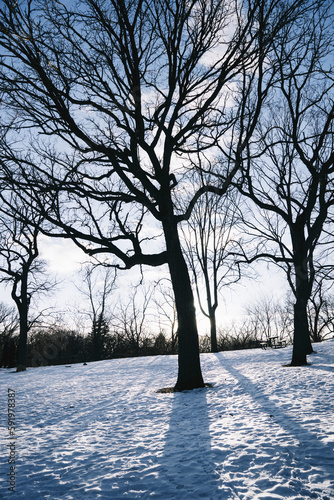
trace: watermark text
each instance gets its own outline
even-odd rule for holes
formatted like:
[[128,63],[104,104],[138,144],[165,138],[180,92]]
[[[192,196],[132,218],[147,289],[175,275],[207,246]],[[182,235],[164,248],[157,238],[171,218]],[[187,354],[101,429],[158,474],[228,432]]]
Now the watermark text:
[[16,482],[16,473],[17,475],[16,466],[16,407],[15,390],[8,388],[8,441],[7,445],[8,453],[8,457],[9,471],[7,475],[8,490],[14,492],[15,492]]

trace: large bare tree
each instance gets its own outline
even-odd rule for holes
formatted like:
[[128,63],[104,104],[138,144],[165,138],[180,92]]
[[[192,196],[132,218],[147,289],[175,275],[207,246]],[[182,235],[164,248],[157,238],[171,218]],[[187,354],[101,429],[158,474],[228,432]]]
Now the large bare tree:
[[[13,182],[16,169],[21,169],[41,211],[55,229],[51,234],[69,237],[89,255],[113,254],[119,267],[129,269],[136,265],[168,266],[174,291],[178,320],[179,371],[175,389],[189,389],[203,386],[193,292],[178,233],[178,224],[188,218],[196,201],[209,189],[224,194],[239,165],[241,156],[254,129],[268,84],[275,72],[268,57],[274,40],[284,28],[307,10],[309,2],[291,0],[283,3],[279,0],[153,0],[85,0],[76,4],[33,0],[4,1],[0,10],[1,89],[6,95],[6,106],[20,115],[15,121],[23,139],[27,139],[29,128],[32,138],[29,154],[18,154],[18,149],[4,152],[2,166],[10,167]],[[222,182],[214,187],[193,183],[193,156],[225,147],[232,135],[231,130],[239,126],[236,161],[227,168]]]
[[316,278],[329,271],[331,264],[329,256],[333,246],[334,196],[333,186],[334,178],[334,74],[332,60],[334,50],[333,11],[333,1],[322,3],[306,16],[296,32],[293,40],[290,32],[282,33],[282,37],[274,42],[276,60],[279,66],[278,79],[268,95],[268,101],[257,127],[256,140],[250,145],[236,184],[240,191],[257,207],[250,218],[251,205],[245,219],[252,241],[256,238],[257,250],[252,257],[247,257],[249,262],[255,259],[270,259],[283,268],[295,298],[294,311],[294,335],[292,365],[307,364],[307,357],[312,351],[307,313],[307,307]]

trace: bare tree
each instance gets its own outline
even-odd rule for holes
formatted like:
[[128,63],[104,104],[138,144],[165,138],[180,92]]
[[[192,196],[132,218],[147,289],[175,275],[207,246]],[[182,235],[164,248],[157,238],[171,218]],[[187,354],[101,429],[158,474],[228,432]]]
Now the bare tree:
[[177,313],[174,298],[172,286],[169,278],[163,278],[156,283],[152,300],[156,307],[158,314],[158,324],[160,333],[165,335],[166,329],[170,334],[170,353],[177,353],[178,336]]
[[313,342],[320,342],[327,336],[333,333],[334,329],[334,313],[333,300],[330,294],[330,290],[332,289],[333,281],[332,280],[319,279],[321,280],[315,279],[315,285],[308,303],[308,311],[309,325],[311,338]]
[[[185,253],[189,268],[191,269],[200,309],[204,316],[210,320],[210,339],[212,352],[218,352],[217,337],[216,312],[219,302],[219,293],[222,287],[235,283],[240,279],[240,269],[236,264],[233,250],[235,246],[235,235],[237,212],[235,208],[237,201],[230,202],[228,196],[223,205],[221,198],[211,193],[205,193],[201,199],[194,208],[186,226],[183,230]],[[203,280],[205,298],[202,297]]]
[[38,245],[38,237],[40,230],[41,217],[31,212],[29,207],[24,207],[18,196],[3,189],[0,195],[0,221],[1,225],[0,244],[0,281],[11,287],[11,296],[16,305],[19,317],[19,338],[17,371],[22,371],[26,369],[27,344],[28,331],[39,318],[41,314],[29,319],[29,313],[32,297],[37,294],[50,292],[57,283],[46,276],[45,262],[40,259]]
[[257,126],[257,140],[250,145],[240,175],[236,184],[242,194],[258,207],[250,218],[251,204],[247,213],[247,225],[250,238],[257,241],[257,252],[247,258],[248,262],[261,258],[271,260],[283,268],[295,298],[294,311],[294,335],[292,365],[307,364],[307,354],[312,353],[307,312],[307,305],[312,293],[315,278],[323,266],[328,265],[328,256],[333,244],[334,170],[333,164],[334,158],[334,108],[333,67],[330,62],[334,47],[332,2],[320,2],[314,11],[305,17],[303,22],[295,33],[295,38],[291,40],[291,32],[282,33],[282,37],[274,42],[276,60],[279,67],[279,77],[268,94],[268,100]]
[[321,312],[318,325],[318,338],[323,339],[330,336],[334,339],[334,298],[332,294],[331,296],[327,297],[324,302],[322,306]]
[[91,264],[86,264],[82,271],[82,283],[79,289],[80,293],[87,298],[90,305],[89,311],[85,312],[89,316],[90,322],[90,331],[89,336],[91,341],[92,357],[94,361],[102,359],[105,354],[105,346],[112,313],[110,299],[112,294],[115,290],[116,274],[112,268],[99,265]]
[[[247,306],[246,311],[253,326],[255,337],[260,340],[264,340],[270,343],[277,344],[287,340],[288,336],[288,327],[289,323],[288,319],[289,315],[286,305],[281,305],[283,304],[272,297],[262,297],[252,304]],[[277,337],[277,340],[272,339]]]
[[0,302],[0,367],[11,368],[15,366],[15,342],[14,335],[17,333],[19,324],[18,317],[14,307],[9,306],[3,302]]
[[132,285],[127,302],[121,299],[118,306],[115,310],[113,321],[113,327],[114,331],[119,333],[124,339],[127,345],[126,347],[127,351],[135,355],[139,355],[140,351],[145,345],[149,336],[148,321],[149,308],[153,292],[153,288],[143,288],[141,284],[136,285]]
[[[0,89],[5,93],[7,106],[20,116],[15,123],[23,130],[30,127],[34,142],[27,156],[12,150],[3,151],[2,167],[15,183],[15,170],[21,166],[30,192],[32,185],[35,201],[54,228],[51,234],[70,238],[89,255],[114,254],[117,267],[129,269],[136,265],[160,266],[167,263],[172,282],[178,318],[179,352],[179,369],[176,390],[203,387],[194,301],[189,274],[180,243],[178,225],[189,217],[196,202],[206,191],[225,192],[239,167],[241,158],[257,121],[261,105],[274,71],[268,57],[273,41],[283,28],[305,12],[304,1],[248,0],[237,2],[230,0],[110,0],[85,0],[74,6],[53,0],[48,2],[4,0],[0,13],[0,45],[2,49],[2,65],[0,75]],[[234,127],[239,129],[237,160],[226,169],[223,182],[216,186],[193,184],[188,175],[194,167],[193,157],[219,147],[224,149]],[[157,240],[152,254],[152,238]],[[242,93],[242,100],[233,99]]]

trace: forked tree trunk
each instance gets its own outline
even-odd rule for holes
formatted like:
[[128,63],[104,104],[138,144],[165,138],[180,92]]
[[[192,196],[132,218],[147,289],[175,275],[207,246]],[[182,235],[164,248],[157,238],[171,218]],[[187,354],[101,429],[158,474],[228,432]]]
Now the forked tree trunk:
[[205,386],[201,371],[199,351],[199,343],[194,301],[188,269],[182,252],[176,223],[171,218],[163,223],[167,249],[168,253],[168,263],[175,300],[178,322],[178,377],[174,390],[188,390]]

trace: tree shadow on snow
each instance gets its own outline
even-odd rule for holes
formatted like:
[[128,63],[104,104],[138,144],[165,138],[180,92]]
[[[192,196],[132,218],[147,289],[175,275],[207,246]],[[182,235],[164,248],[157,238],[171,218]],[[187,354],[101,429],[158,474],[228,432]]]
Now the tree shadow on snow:
[[191,500],[203,498],[208,499],[213,499],[221,498],[219,487],[219,476],[216,472],[211,449],[211,440],[209,428],[209,419],[207,401],[207,388],[190,391],[176,392],[169,396],[173,398],[172,409],[163,454],[161,458],[161,464],[159,478],[164,493],[163,498],[170,500],[174,499]]
[[334,371],[334,367],[333,365],[329,365],[321,364],[323,365],[316,364],[316,365],[311,363],[310,365],[309,365],[311,369],[320,370],[329,372],[333,373]]
[[304,462],[304,465],[311,465],[326,472],[331,481],[334,481],[334,454],[333,443],[326,444],[314,433],[308,430],[304,415],[302,402],[300,405],[300,415],[304,420],[304,424],[299,422],[297,418],[286,413],[279,405],[275,404],[261,388],[260,386],[242,374],[239,370],[234,367],[232,362],[219,352],[216,356],[222,367],[232,375],[239,383],[243,389],[261,408],[263,412],[273,419],[273,421],[277,424],[285,431],[288,436],[291,436],[297,440],[299,446],[295,450],[295,458]]

